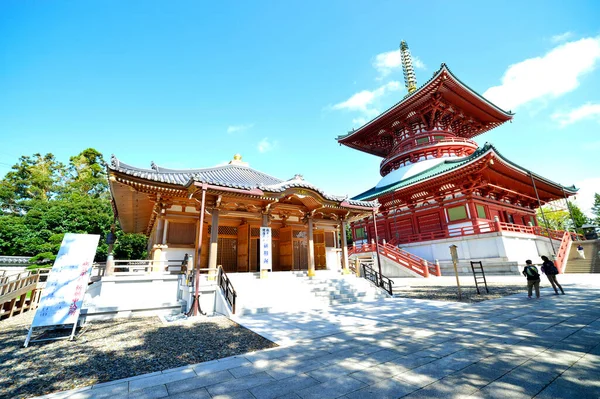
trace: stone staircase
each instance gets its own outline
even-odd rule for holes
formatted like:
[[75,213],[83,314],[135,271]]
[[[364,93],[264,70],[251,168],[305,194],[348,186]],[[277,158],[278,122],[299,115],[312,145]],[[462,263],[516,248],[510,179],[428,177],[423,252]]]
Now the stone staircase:
[[284,272],[270,272],[267,279],[260,279],[260,273],[232,273],[228,274],[237,293],[236,315],[263,313],[273,313],[319,309],[325,309],[332,306],[367,301],[372,301],[389,297],[386,293],[373,285],[365,279],[357,277],[353,274],[343,275],[336,271],[316,271],[316,276],[308,277],[306,271]]
[[[568,257],[566,269],[565,273],[600,273],[600,257],[598,252],[600,251],[600,240],[589,240],[585,241],[573,241]],[[578,255],[577,247],[580,243],[584,250],[585,260]]]

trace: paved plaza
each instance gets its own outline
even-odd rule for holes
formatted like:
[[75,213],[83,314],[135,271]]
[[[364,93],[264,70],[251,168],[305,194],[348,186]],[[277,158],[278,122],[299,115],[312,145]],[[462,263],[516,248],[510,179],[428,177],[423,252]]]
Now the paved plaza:
[[600,398],[600,279],[596,275],[562,276],[558,278],[568,294],[555,296],[551,288],[543,288],[541,299],[528,299],[526,293],[474,304],[393,298],[373,302],[341,306],[314,313],[273,314],[246,316],[236,321],[281,345],[277,348],[96,385],[91,387],[49,395],[44,398],[222,398],[465,398]]

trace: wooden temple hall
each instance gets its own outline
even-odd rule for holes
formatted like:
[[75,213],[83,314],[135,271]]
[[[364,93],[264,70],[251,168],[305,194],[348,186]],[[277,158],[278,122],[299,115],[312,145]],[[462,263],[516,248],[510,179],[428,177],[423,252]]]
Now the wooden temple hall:
[[149,237],[148,256],[155,261],[183,260],[186,254],[193,257],[195,265],[201,268],[214,268],[221,265],[226,272],[259,272],[259,241],[260,227],[270,227],[272,239],[272,271],[308,270],[309,275],[320,269],[347,269],[346,223],[371,215],[379,203],[375,201],[360,201],[327,194],[305,181],[300,174],[288,180],[282,180],[250,168],[238,154],[227,165],[200,169],[176,170],[159,167],[152,163],[151,169],[142,169],[125,164],[113,156],[108,169],[113,209],[123,230],[128,233],[144,233]]

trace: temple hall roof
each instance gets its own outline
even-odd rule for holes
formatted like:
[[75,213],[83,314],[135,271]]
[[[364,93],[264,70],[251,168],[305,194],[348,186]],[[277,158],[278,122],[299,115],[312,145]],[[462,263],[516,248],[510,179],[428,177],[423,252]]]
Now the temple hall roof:
[[558,192],[562,190],[573,196],[578,190],[575,186],[563,186],[557,183],[551,181],[524,168],[502,156],[491,143],[486,143],[483,147],[478,148],[473,154],[459,159],[448,159],[434,166],[408,178],[395,182],[383,187],[374,187],[354,197],[353,200],[371,200],[386,194],[428,181],[460,169],[480,159],[488,154],[493,153],[494,157],[499,160],[508,167],[523,174],[530,174],[539,182],[551,187]]
[[298,174],[287,180],[279,179],[249,167],[246,163],[233,161],[226,165],[199,169],[172,169],[160,167],[153,163],[149,169],[135,167],[122,162],[112,154],[109,170],[122,173],[136,178],[163,184],[179,186],[180,189],[185,189],[194,183],[205,183],[210,185],[245,190],[259,190],[266,192],[278,193],[292,187],[309,189],[319,193],[325,199],[338,202],[347,201],[349,205],[365,207],[375,207],[378,202],[354,200],[348,200],[346,196],[338,196],[329,194],[303,179],[302,175]]

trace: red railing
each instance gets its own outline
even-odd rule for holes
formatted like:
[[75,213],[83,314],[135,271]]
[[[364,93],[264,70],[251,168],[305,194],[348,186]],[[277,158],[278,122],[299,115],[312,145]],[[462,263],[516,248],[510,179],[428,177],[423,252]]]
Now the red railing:
[[[439,266],[415,255],[396,247],[396,246],[389,243],[383,243],[378,246],[380,255],[382,255],[400,265],[424,277],[429,277],[430,274],[441,276],[441,271]],[[370,244],[364,244],[359,247],[353,246],[349,251],[349,255],[360,253],[376,252],[376,246],[374,242]]]
[[[539,226],[528,226],[484,220],[477,220],[477,224],[431,232],[408,235],[379,245],[379,253],[401,265],[425,277],[430,274],[441,275],[438,266],[401,249],[397,248],[397,244],[402,244],[473,235],[502,231],[536,235],[537,236],[548,237],[561,243],[555,257],[555,264],[562,274],[570,243],[574,240],[583,239],[581,235],[572,232],[547,229]],[[359,247],[353,246],[349,251],[349,256],[356,253],[375,252],[375,243],[370,243]]]
[[571,242],[572,242],[572,233],[568,232],[564,232],[562,237],[561,242],[559,249],[556,254],[554,263],[560,273],[564,273],[564,268],[566,261]]
[[[475,225],[471,225],[429,232],[408,235],[401,237],[397,240],[393,240],[395,244],[401,244],[442,239],[503,231],[504,232],[513,232],[548,237],[558,241],[562,240],[564,231],[551,230],[538,226],[528,226],[478,219]],[[574,233],[568,232],[571,236],[578,236]]]

